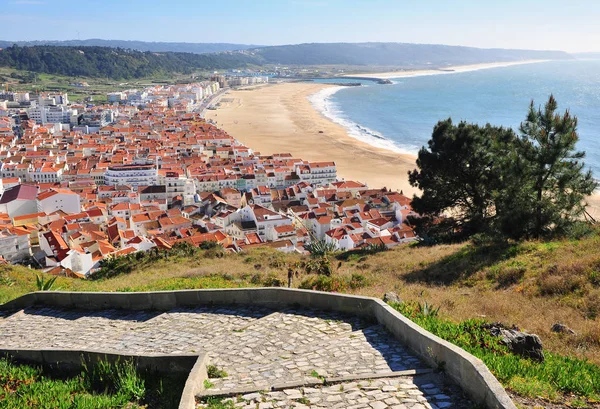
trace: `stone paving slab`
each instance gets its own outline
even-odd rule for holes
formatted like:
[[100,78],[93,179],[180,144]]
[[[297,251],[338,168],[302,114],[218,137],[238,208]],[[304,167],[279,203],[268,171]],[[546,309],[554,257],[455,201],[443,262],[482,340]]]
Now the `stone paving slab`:
[[[426,377],[399,377],[349,382],[319,387],[309,387],[286,389],[282,391],[266,392],[253,392],[218,400],[224,403],[230,402],[234,407],[243,409],[270,408],[308,408],[383,409],[387,408],[398,409],[438,409],[471,407],[471,404],[455,386],[447,384],[441,375],[431,375]],[[208,408],[209,404],[199,402],[197,408]]]
[[[424,364],[382,327],[356,317],[339,313],[289,308],[276,311],[264,307],[206,307],[174,309],[166,312],[109,310],[90,311],[40,307],[31,307],[3,319],[0,328],[0,346],[7,349],[34,348],[81,349],[133,354],[154,353],[167,354],[208,353],[209,363],[227,372],[228,377],[212,380],[211,393],[226,393],[242,388],[248,390],[271,390],[274,385],[283,383],[300,384],[314,383],[315,377],[333,378],[354,375],[364,376],[403,370],[426,368]],[[369,396],[365,388],[358,391]]]

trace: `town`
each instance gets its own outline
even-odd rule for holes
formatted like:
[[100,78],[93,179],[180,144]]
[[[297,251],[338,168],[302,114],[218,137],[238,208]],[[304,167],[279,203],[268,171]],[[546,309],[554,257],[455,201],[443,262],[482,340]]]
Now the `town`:
[[322,240],[344,250],[373,246],[393,247],[416,239],[407,217],[417,215],[411,210],[410,199],[401,193],[338,178],[335,162],[310,162],[286,153],[266,155],[254,151],[203,118],[203,113],[229,85],[245,85],[267,82],[268,78],[257,77],[228,79],[216,75],[209,81],[180,85],[163,85],[110,93],[106,105],[70,103],[67,93],[33,93],[4,91],[0,96],[0,262],[25,264],[52,274],[86,278],[99,269],[103,259],[156,248],[167,249],[183,241],[197,247],[206,242],[217,242],[228,251],[238,252],[250,247],[268,246],[284,252],[306,253],[304,246],[314,240]]

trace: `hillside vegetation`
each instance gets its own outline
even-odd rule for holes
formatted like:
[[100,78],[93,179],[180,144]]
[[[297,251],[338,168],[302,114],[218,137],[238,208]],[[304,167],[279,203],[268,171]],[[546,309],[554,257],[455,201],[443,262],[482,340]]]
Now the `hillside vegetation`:
[[[59,45],[40,45],[36,42],[9,46],[0,51],[0,67],[4,67],[35,72],[70,76],[99,77],[118,79],[142,78],[168,73],[186,73],[270,65],[308,65],[312,66],[329,65],[363,67],[371,66],[407,68],[438,67],[453,65],[526,60],[531,59],[571,59],[570,55],[560,51],[543,51],[488,49],[439,45],[388,43],[317,43],[253,48],[232,46],[215,46],[212,53],[205,53],[206,48],[189,47],[182,43],[103,42],[90,40],[82,42],[64,42]],[[113,45],[108,47],[89,44]],[[235,47],[240,51],[230,51]]]
[[[600,385],[593,386],[600,364],[600,236],[600,231],[595,231],[586,237],[547,242],[532,241],[506,245],[477,245],[470,243],[431,246],[407,245],[375,254],[352,252],[335,254],[329,276],[308,273],[312,258],[298,255],[288,255],[264,248],[237,254],[227,254],[218,247],[203,250],[183,247],[162,255],[139,253],[110,264],[104,275],[113,277],[87,281],[58,277],[52,289],[79,291],[132,291],[279,286],[287,286],[288,267],[298,272],[293,281],[293,287],[342,292],[379,297],[390,290],[398,293],[404,304],[396,306],[416,322],[440,336],[465,348],[484,360],[508,389],[529,400],[541,397],[548,401],[586,405],[593,404],[600,394]],[[502,348],[483,349],[479,341],[478,322],[498,322],[540,335],[548,355],[545,364],[539,364],[505,353]],[[23,267],[1,266],[0,271],[0,302],[4,302],[36,289],[36,272]],[[550,330],[556,321],[568,325],[577,334],[557,334]],[[573,383],[568,379],[572,371],[585,371],[587,383]],[[429,310],[440,310],[433,316],[423,316],[419,312],[426,302]],[[552,371],[562,372],[561,379],[554,380]],[[464,328],[476,328],[468,334]]]
[[149,42],[143,41],[121,40],[88,39],[82,40],[72,40],[54,41],[50,40],[28,41],[12,41],[0,40],[0,48],[6,48],[16,44],[20,46],[49,46],[90,47],[92,46],[131,49],[139,51],[164,52],[177,52],[202,54],[241,50],[260,47],[259,45],[240,44],[228,43],[203,43],[181,42]]
[[25,47],[13,46],[0,51],[0,67],[5,67],[42,73],[72,76],[95,77],[101,77],[117,79],[143,78],[168,73],[191,73],[195,71],[206,71],[218,69],[244,68],[254,61],[251,57],[238,53],[200,54],[168,52],[164,53],[144,52],[127,49],[100,47],[64,47],[42,46]]
[[307,44],[273,46],[249,50],[262,58],[265,62],[273,64],[304,65],[346,65],[416,67],[458,65],[525,60],[532,59],[572,59],[570,55],[561,51],[546,51],[495,49],[485,49],[470,47],[439,45],[400,43],[311,43]]

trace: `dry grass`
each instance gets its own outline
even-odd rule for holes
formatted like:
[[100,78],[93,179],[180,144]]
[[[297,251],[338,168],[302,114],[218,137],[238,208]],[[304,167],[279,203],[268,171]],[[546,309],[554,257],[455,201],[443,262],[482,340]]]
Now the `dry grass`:
[[[433,247],[403,246],[387,252],[365,256],[351,254],[334,261],[335,275],[346,287],[344,291],[356,294],[380,297],[387,291],[396,291],[404,301],[426,301],[440,307],[441,314],[456,321],[480,317],[517,326],[540,336],[546,349],[557,353],[586,358],[600,365],[600,235],[596,234],[583,240],[545,243],[529,242],[502,248],[475,248],[469,244],[441,245]],[[287,268],[304,259],[297,255],[286,255],[267,249],[256,249],[246,253],[228,255],[223,258],[198,257],[188,258],[172,258],[137,267],[133,273],[99,281],[85,281],[60,278],[55,286],[66,290],[83,291],[134,291],[158,289],[204,288],[287,285]],[[26,269],[1,267],[0,272],[0,303],[35,289],[35,275]],[[576,331],[577,335],[554,334],[550,329],[555,322],[564,323]],[[298,287],[309,275],[302,273],[294,281],[294,287]]]

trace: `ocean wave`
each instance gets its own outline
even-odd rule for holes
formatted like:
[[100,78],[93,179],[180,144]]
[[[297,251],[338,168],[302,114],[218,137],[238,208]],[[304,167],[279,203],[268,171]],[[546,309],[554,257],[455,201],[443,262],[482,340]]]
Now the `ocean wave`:
[[417,147],[400,145],[376,131],[362,125],[348,118],[338,105],[332,100],[332,96],[339,91],[347,87],[341,86],[336,86],[334,87],[328,87],[308,97],[313,107],[328,119],[342,126],[348,131],[348,135],[360,141],[375,147],[389,150],[397,153],[414,155],[419,151]]

